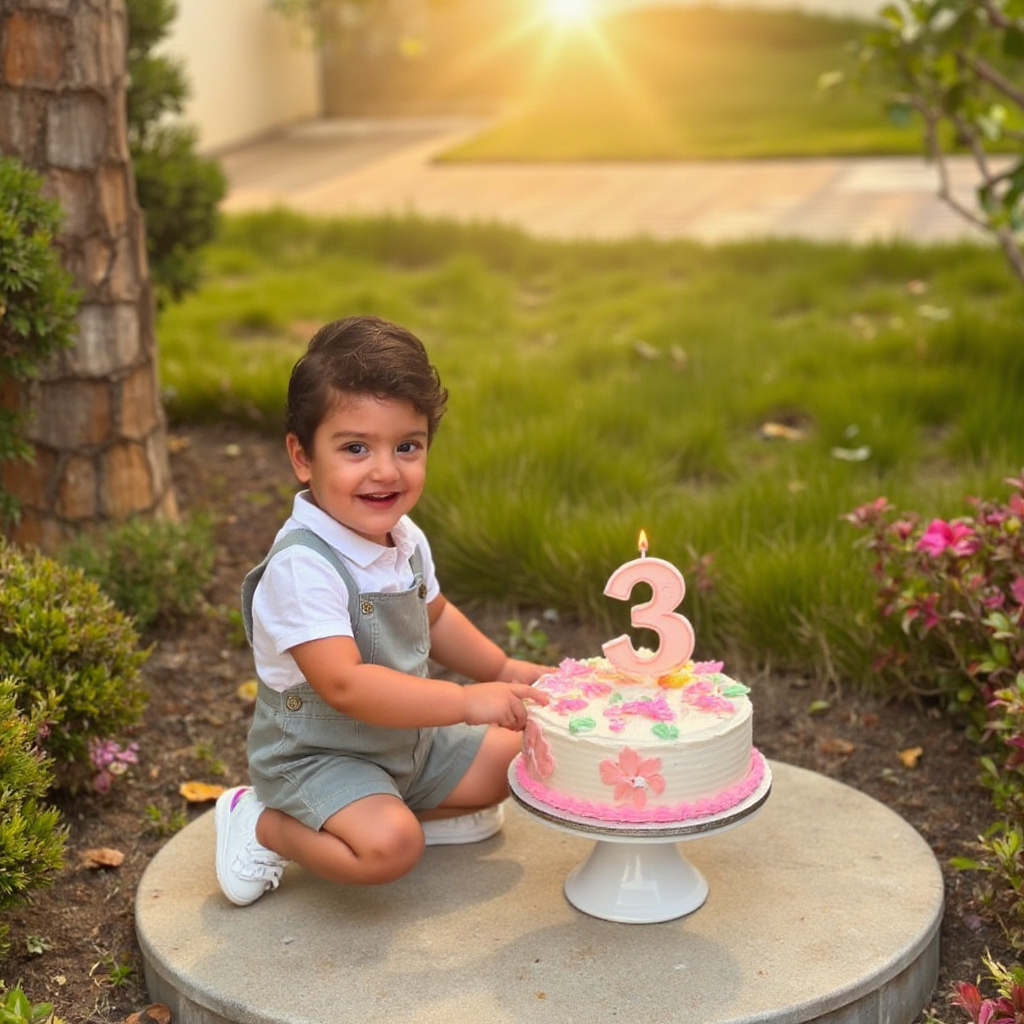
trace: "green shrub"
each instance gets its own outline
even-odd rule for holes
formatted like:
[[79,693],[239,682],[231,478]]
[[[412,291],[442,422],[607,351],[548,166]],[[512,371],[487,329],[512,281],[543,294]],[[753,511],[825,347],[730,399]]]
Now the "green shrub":
[[134,519],[93,538],[81,536],[62,552],[61,560],[80,569],[98,584],[120,610],[134,618],[138,628],[143,631],[156,624],[171,624],[194,614],[203,607],[203,590],[212,578],[215,551],[209,524],[205,520],[177,523]]
[[197,135],[192,127],[167,119],[181,113],[189,91],[183,67],[173,59],[152,53],[165,36],[178,11],[173,0],[127,0],[129,29],[127,110],[129,141],[139,203],[145,214],[147,252],[157,304],[161,306],[172,300],[176,301],[197,287],[201,274],[199,250],[215,236],[218,226],[218,207],[227,190],[226,177],[217,162],[196,153]]
[[[53,780],[51,760],[39,751],[37,744],[37,727],[19,711],[17,701],[17,682],[0,676],[0,822],[0,912],[21,905],[32,890],[44,887],[52,881],[52,874],[61,867],[65,836],[57,809],[45,805],[44,800]],[[6,947],[6,927],[0,925],[0,952]]]
[[33,550],[22,551],[0,539],[0,674],[16,678],[16,699],[21,713],[44,728],[43,746],[54,759],[57,772],[74,763],[87,764],[90,741],[110,739],[139,722],[147,698],[140,682],[140,669],[149,652],[139,649],[135,626],[81,570],[65,566]]
[[[62,268],[54,243],[61,217],[59,205],[40,196],[41,179],[13,158],[0,157],[0,387],[7,379],[18,381],[37,376],[41,366],[60,348],[71,344],[78,299],[69,273]],[[30,460],[32,451],[23,438],[24,415],[16,409],[0,407],[0,464],[15,459]],[[18,502],[0,484],[0,523],[17,520]]]

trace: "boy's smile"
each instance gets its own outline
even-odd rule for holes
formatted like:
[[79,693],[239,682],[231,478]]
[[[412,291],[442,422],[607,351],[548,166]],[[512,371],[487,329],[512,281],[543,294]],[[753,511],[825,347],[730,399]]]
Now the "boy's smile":
[[315,431],[312,452],[304,452],[294,434],[287,435],[287,446],[293,469],[300,482],[307,485],[316,504],[338,522],[371,541],[386,546],[390,544],[389,534],[399,519],[414,507],[424,488],[428,435],[428,419],[409,402],[365,394],[344,394]]

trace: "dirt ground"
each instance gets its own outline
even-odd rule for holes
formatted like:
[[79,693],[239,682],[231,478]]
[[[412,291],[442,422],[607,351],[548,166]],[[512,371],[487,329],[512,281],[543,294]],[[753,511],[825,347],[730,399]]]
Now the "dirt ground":
[[[216,578],[208,594],[214,612],[158,637],[145,669],[151,703],[134,737],[140,748],[140,763],[105,796],[87,794],[61,802],[70,835],[65,866],[52,887],[36,894],[30,903],[8,914],[13,950],[0,965],[0,978],[10,986],[20,981],[31,999],[52,1001],[65,1022],[120,1022],[148,1005],[133,925],[135,890],[145,867],[174,829],[210,809],[211,804],[189,804],[178,791],[187,780],[231,786],[247,780],[243,745],[251,708],[238,689],[253,677],[251,658],[226,610],[237,607],[238,586],[246,570],[261,559],[289,506],[292,480],[281,442],[239,428],[211,427],[172,431],[172,465],[180,507],[187,513],[206,512],[214,518],[217,542]],[[768,757],[814,770],[861,790],[903,815],[931,845],[945,873],[947,900],[941,938],[941,975],[931,1008],[949,1023],[964,1018],[946,1002],[951,983],[977,977],[986,948],[1009,963],[1013,958],[975,895],[973,879],[946,866],[951,856],[974,854],[977,835],[991,823],[987,793],[977,785],[977,755],[945,718],[910,705],[895,705],[846,693],[825,692],[797,676],[747,676],[755,703],[755,742]],[[606,639],[584,624],[544,624],[561,655],[588,656]],[[497,640],[507,635],[503,623],[514,613],[525,623],[537,610],[477,609],[472,616]],[[90,866],[85,850],[111,848],[125,855],[119,868]],[[906,767],[899,754],[920,747],[915,767]],[[828,699],[828,710],[809,714],[812,701]]]

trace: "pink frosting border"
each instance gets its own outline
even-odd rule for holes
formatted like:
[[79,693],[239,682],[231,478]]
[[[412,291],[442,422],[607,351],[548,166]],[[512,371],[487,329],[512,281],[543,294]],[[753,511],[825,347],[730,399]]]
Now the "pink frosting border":
[[627,806],[614,806],[566,796],[553,790],[530,776],[522,757],[518,759],[516,766],[517,779],[524,790],[541,802],[554,808],[576,816],[621,823],[668,823],[707,817],[727,810],[751,796],[761,783],[765,770],[765,760],[756,748],[752,748],[749,773],[741,782],[712,797],[673,806],[663,805],[646,808]]

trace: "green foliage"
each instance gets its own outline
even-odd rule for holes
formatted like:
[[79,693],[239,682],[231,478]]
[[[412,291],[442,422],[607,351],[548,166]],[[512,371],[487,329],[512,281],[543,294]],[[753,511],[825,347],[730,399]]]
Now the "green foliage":
[[134,519],[93,536],[80,536],[60,553],[61,560],[84,571],[87,576],[95,581],[121,611],[133,617],[138,628],[144,631],[157,624],[171,625],[197,613],[203,606],[203,591],[212,578],[215,552],[209,521],[197,518],[191,521],[175,522]]
[[[950,1006],[956,1008],[973,1024],[1011,1024],[1024,1019],[1024,967],[1017,965],[1005,966],[987,953],[981,958],[985,969],[984,977],[975,982],[956,982],[948,999]],[[942,1024],[942,1020],[926,1010],[924,1024]],[[986,987],[991,994],[984,994],[982,986]]]
[[[676,563],[688,581],[683,611],[695,625],[699,657],[742,651],[744,660],[812,671],[825,678],[883,686],[871,667],[872,584],[839,516],[884,490],[894,502],[947,514],[968,493],[983,493],[1021,465],[1024,295],[1008,284],[1000,253],[991,245],[834,245],[768,241],[706,247],[689,242],[554,243],[535,239],[504,226],[434,222],[415,217],[315,220],[281,211],[226,219],[224,234],[210,250],[210,280],[202,290],[161,315],[161,371],[172,419],[262,423],[278,437],[289,371],[317,326],[347,313],[374,312],[407,325],[423,338],[453,398],[431,454],[427,490],[414,515],[429,533],[446,592],[459,602],[497,602],[529,612],[549,608],[623,632],[629,609],[601,595],[610,570],[635,553],[638,530],[647,529],[654,555]],[[794,439],[765,440],[772,422],[798,427]],[[842,457],[863,448],[862,462]]]
[[127,98],[129,144],[136,180],[137,194],[146,219],[147,252],[158,306],[179,299],[197,287],[202,271],[199,251],[214,237],[218,228],[218,205],[226,192],[226,179],[218,163],[196,153],[197,137],[194,129],[173,119],[182,112],[188,89],[183,65],[153,51],[167,34],[177,12],[175,0],[128,0],[129,39],[128,66],[130,83]]
[[502,73],[509,79],[500,119],[444,155],[446,159],[499,160],[731,159],[782,156],[912,152],[917,143],[897,128],[877,118],[885,94],[881,87],[823,94],[816,88],[821,69],[846,59],[847,46],[867,28],[864,22],[790,11],[712,4],[635,4],[572,32],[539,17],[499,42],[485,60],[465,58],[457,84],[467,82],[481,92]]
[[[1024,63],[1024,7],[1019,0],[892,0],[881,9],[882,24],[864,35],[859,57],[862,79],[880,73],[892,88],[888,113],[898,123],[908,123],[915,113],[923,125],[925,151],[938,167],[941,197],[964,217],[993,235],[1015,275],[1024,286],[1024,250],[1020,244],[1024,225]],[[978,210],[963,204],[951,190],[946,156],[956,147],[971,154],[977,171]]]
[[1015,490],[1005,502],[971,498],[972,514],[950,520],[932,519],[924,528],[917,513],[899,513],[882,497],[857,509],[846,518],[867,532],[863,544],[872,554],[882,628],[876,637],[880,651],[875,668],[902,689],[936,694],[950,710],[968,718],[968,735],[980,745],[983,784],[990,790],[998,819],[980,838],[981,859],[957,858],[953,866],[985,872],[984,897],[1012,947],[1024,952],[1024,475],[1006,480]]
[[163,838],[173,835],[186,826],[188,822],[187,816],[184,810],[180,808],[167,809],[154,804],[146,805],[145,812],[144,831],[152,835]]
[[[62,268],[54,242],[62,218],[58,204],[41,196],[41,179],[13,158],[0,156],[0,387],[7,380],[20,381],[37,376],[41,368],[58,350],[71,344],[78,301],[69,273]],[[32,450],[23,439],[24,416],[12,408],[0,408],[0,463],[15,459],[28,460]],[[0,524],[17,518],[17,501],[0,485]]]
[[[0,913],[24,902],[32,891],[50,884],[53,875],[62,865],[65,832],[60,826],[60,812],[44,803],[53,779],[51,761],[37,746],[38,723],[29,720],[18,709],[18,683],[11,678],[0,676],[0,822]],[[6,929],[0,926],[0,949],[4,948]]]
[[5,994],[5,998],[0,1003],[0,1024],[62,1024],[62,1020],[54,1015],[52,1003],[31,1003],[19,984],[9,989],[0,980],[0,994]]
[[107,740],[138,723],[147,698],[140,681],[140,669],[149,653],[138,648],[138,637],[132,622],[81,571],[63,565],[32,550],[24,552],[0,540],[0,674],[15,677],[17,702],[20,712],[42,728],[41,745],[54,759],[57,772],[74,763],[87,763],[90,741]]
[[[548,634],[543,629],[539,620],[535,618],[530,619],[524,624],[520,618],[512,618],[505,623],[507,634],[502,646],[510,657],[545,663],[553,663],[558,655],[557,646],[552,643]],[[557,614],[550,610],[549,614],[553,619],[557,619]]]
[[1024,475],[1006,480],[1015,490],[1005,502],[969,498],[972,514],[949,520],[933,518],[923,527],[918,513],[900,513],[883,497],[857,509],[845,518],[868,532],[863,545],[873,554],[873,574],[878,582],[877,606],[886,628],[881,635],[875,667],[905,689],[939,696],[953,710],[966,712],[974,722],[973,735],[979,739],[991,713],[994,693],[1024,675],[1024,481]]

